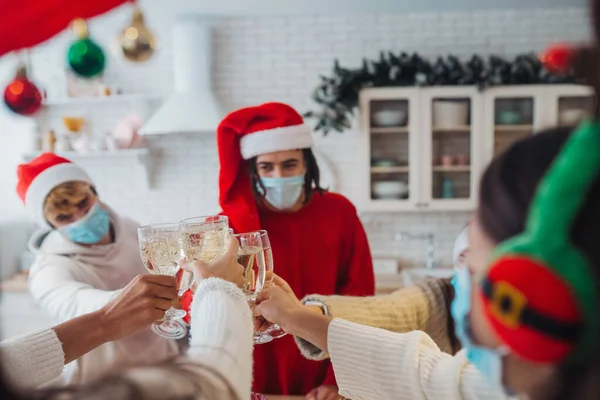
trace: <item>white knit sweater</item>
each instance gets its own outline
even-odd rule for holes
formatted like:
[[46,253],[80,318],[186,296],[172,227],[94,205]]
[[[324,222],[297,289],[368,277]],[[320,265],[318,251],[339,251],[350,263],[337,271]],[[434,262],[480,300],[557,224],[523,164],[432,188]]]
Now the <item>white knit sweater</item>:
[[[252,322],[251,313],[242,291],[232,284],[219,279],[211,278],[200,282],[194,297],[191,312],[192,316],[191,339],[187,357],[182,357],[170,364],[163,366],[131,368],[119,375],[135,384],[147,400],[190,396],[192,400],[235,400],[250,398],[252,374]],[[3,366],[2,371],[12,383],[20,387],[34,387],[59,376],[62,371],[64,359],[61,344],[53,330],[47,329],[35,332],[1,343],[0,348]],[[100,398],[120,399],[118,390],[111,394],[111,384],[102,385],[102,392],[106,391],[106,396]],[[71,398],[66,394],[65,399]]]
[[335,318],[330,324],[328,332],[328,350],[335,372],[340,394],[353,400],[380,400],[384,399],[405,400],[505,400],[506,396],[490,387],[485,379],[466,358],[465,350],[461,350],[454,356],[441,352],[431,338],[422,331],[399,334],[350,322]]

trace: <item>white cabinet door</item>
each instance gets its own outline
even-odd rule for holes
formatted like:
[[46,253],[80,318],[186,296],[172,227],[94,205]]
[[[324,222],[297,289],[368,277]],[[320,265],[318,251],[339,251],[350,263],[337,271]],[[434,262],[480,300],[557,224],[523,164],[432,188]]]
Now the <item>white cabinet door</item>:
[[575,126],[585,116],[593,115],[595,107],[595,97],[592,89],[586,86],[570,85],[554,85],[545,87],[545,91],[544,100],[546,104],[544,108],[546,113],[544,117],[545,125],[549,127],[560,126]]
[[422,126],[420,131],[422,147],[420,151],[421,157],[420,171],[422,178],[422,208],[433,210],[471,210],[475,208],[476,202],[477,187],[480,171],[483,136],[482,132],[483,112],[482,94],[474,87],[447,87],[445,88],[426,88],[421,90],[421,116]]
[[547,125],[547,115],[546,104],[544,100],[545,86],[539,85],[529,85],[525,86],[510,86],[487,89],[483,94],[484,98],[484,119],[483,130],[485,138],[483,158],[488,162],[511,146],[513,143],[538,131]]
[[361,169],[362,173],[363,191],[362,211],[403,211],[414,210],[419,201],[420,185],[419,164],[420,166],[418,135],[420,127],[419,114],[419,90],[415,88],[406,89],[398,88],[374,88],[361,91],[360,98],[360,124],[363,143]]

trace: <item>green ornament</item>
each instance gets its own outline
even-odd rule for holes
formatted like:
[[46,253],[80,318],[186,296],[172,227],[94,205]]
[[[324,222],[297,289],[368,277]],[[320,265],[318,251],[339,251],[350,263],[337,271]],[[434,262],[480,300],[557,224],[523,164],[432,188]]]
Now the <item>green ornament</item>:
[[105,67],[105,55],[101,47],[93,41],[87,37],[75,41],[70,47],[68,51],[68,64],[74,73],[84,78],[92,78],[102,73]]

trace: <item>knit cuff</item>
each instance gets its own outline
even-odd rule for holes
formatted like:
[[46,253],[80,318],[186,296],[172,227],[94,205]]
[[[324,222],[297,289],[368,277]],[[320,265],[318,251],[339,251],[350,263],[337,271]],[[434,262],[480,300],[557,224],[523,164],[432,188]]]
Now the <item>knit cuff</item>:
[[[306,358],[310,360],[320,361],[329,358],[328,354],[316,346],[302,338],[295,336],[294,335],[294,339],[302,355]],[[305,305],[310,302],[315,303],[321,308],[325,316],[331,316],[328,305],[322,300],[326,297],[315,295],[310,295],[303,298],[301,303]]]
[[22,336],[4,341],[0,345],[0,350],[2,361],[4,365],[3,371],[11,382],[21,388],[34,388],[48,382],[57,377],[62,373],[64,366],[64,355],[62,345],[53,329],[42,329]]

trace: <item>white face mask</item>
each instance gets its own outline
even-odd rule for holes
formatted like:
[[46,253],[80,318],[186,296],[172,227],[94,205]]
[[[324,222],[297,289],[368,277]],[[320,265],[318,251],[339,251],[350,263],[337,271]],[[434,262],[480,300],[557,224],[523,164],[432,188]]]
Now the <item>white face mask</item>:
[[305,175],[299,175],[297,176],[283,178],[279,177],[277,178],[261,177],[261,182],[266,190],[265,198],[275,209],[284,210],[294,207],[300,198],[305,180]]

